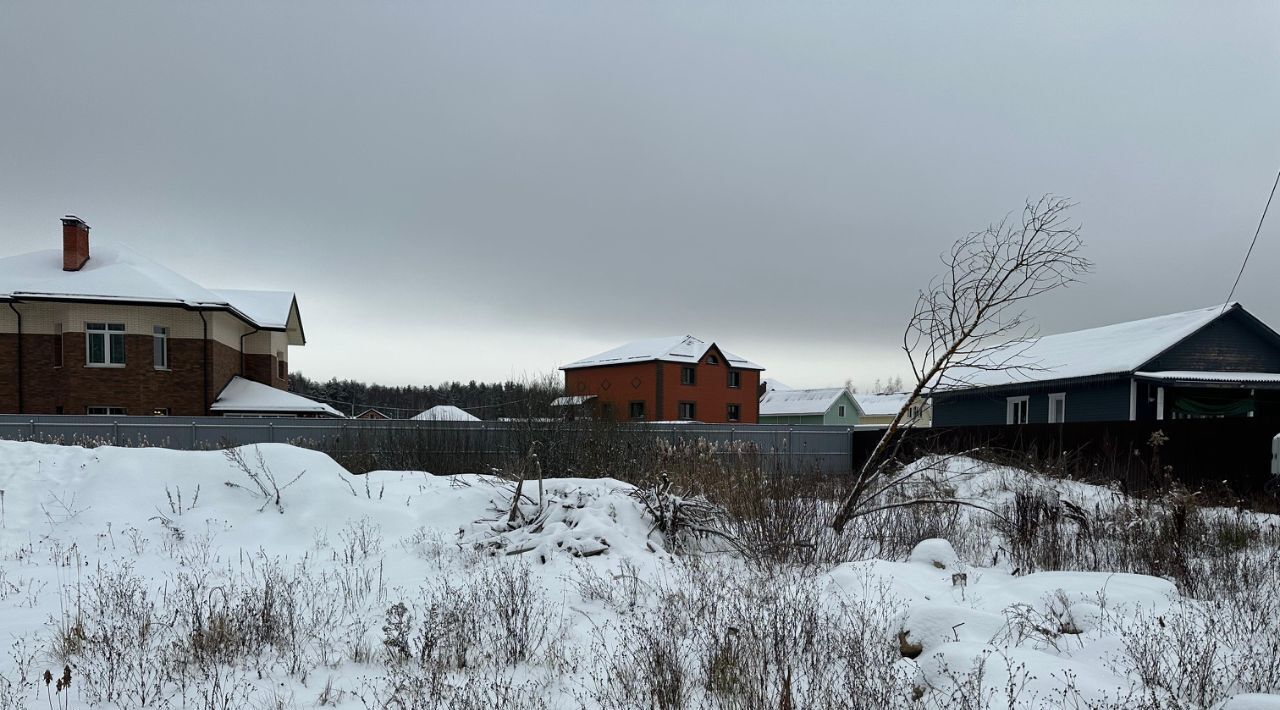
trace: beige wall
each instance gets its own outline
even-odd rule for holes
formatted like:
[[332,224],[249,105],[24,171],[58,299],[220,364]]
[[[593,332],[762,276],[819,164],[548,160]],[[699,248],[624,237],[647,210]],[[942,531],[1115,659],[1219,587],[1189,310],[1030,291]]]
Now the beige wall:
[[[24,333],[36,335],[55,335],[60,324],[64,333],[84,332],[86,323],[95,322],[124,323],[128,335],[152,335],[154,326],[167,326],[171,338],[203,339],[205,325],[199,313],[180,308],[110,304],[38,303],[29,302],[14,304],[22,314],[22,329]],[[241,336],[246,335],[244,346],[247,353],[275,355],[279,351],[287,354],[287,336],[283,333],[264,331],[254,333],[254,329],[228,312],[205,312],[211,338],[239,352],[241,348]],[[7,304],[0,304],[0,334],[14,334],[18,332],[17,318]]]
[[286,333],[273,331],[259,331],[245,338],[244,343],[244,352],[250,354],[270,355],[274,356],[278,353],[284,353],[287,361],[287,352],[288,342]]

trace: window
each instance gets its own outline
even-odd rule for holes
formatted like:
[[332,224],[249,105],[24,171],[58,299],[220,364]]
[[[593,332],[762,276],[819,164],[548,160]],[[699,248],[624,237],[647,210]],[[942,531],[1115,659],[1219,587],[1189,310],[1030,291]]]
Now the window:
[[54,328],[54,340],[53,367],[63,367],[63,347],[64,343],[63,332],[63,327],[61,323],[57,323]]
[[90,406],[86,408],[87,415],[101,415],[122,416],[126,413],[125,408],[112,406]]
[[681,368],[681,383],[685,385],[694,385],[696,380],[695,375],[695,367],[686,366]]
[[1028,412],[1029,396],[1007,398],[1007,411],[1006,424],[1024,424],[1028,422]]
[[684,420],[693,420],[696,416],[695,404],[692,402],[680,402],[678,406],[678,418]]
[[1048,423],[1063,423],[1065,420],[1065,393],[1054,393],[1048,395]]
[[727,404],[727,421],[734,422],[740,421],[740,405],[736,404]]
[[288,380],[288,373],[287,362],[285,359],[285,354],[279,351],[276,353],[277,359],[277,378],[283,380]]
[[170,411],[169,408],[154,408],[152,412],[152,416],[168,416]]
[[705,362],[709,365],[717,365],[719,362],[718,358],[714,355],[708,355]]
[[613,405],[610,403],[603,403],[600,410],[601,414],[601,418],[606,419],[613,419]]
[[733,388],[739,388],[741,385],[741,372],[734,370],[730,370],[728,373],[728,387]]
[[169,329],[164,326],[154,326],[153,331],[153,364],[156,369],[169,369],[168,346],[168,337]]
[[87,365],[92,366],[123,366],[125,362],[125,328],[124,324],[86,323]]
[[846,416],[846,405],[838,405],[838,416],[842,418]]
[[645,403],[642,401],[634,401],[629,403],[629,417],[632,419],[644,419],[645,415]]

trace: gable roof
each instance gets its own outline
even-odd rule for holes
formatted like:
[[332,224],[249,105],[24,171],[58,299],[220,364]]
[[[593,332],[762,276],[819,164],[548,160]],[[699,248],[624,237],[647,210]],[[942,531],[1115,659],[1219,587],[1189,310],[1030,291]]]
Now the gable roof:
[[479,418],[453,405],[437,405],[411,418],[414,420],[423,421],[481,421]]
[[[831,388],[788,390],[778,389],[769,391],[760,399],[759,416],[796,415],[811,415],[824,414],[847,392],[843,387]],[[853,401],[854,409],[859,410],[857,402]]]
[[994,364],[1008,359],[1008,364],[1020,369],[956,369],[937,389],[962,389],[1132,373],[1196,332],[1223,316],[1238,312],[1253,318],[1239,303],[1232,303],[1193,310],[1010,343],[996,351],[990,359]]
[[763,370],[763,367],[726,351],[713,343],[703,341],[690,335],[684,335],[634,341],[601,353],[560,366],[560,370],[651,361],[675,362],[697,364],[711,347],[717,347],[729,364],[736,368],[745,369]]
[[233,413],[309,414],[338,417],[344,416],[341,412],[326,404],[235,375],[210,406],[210,411]]
[[894,416],[905,406],[911,393],[860,394],[853,397],[866,417]]
[[0,301],[34,300],[108,302],[141,305],[179,306],[192,309],[229,311],[248,324],[263,330],[287,331],[292,345],[305,343],[294,293],[277,291],[210,290],[163,266],[127,246],[108,244],[95,244],[88,261],[77,271],[63,271],[63,253],[59,250],[45,250],[0,258]]

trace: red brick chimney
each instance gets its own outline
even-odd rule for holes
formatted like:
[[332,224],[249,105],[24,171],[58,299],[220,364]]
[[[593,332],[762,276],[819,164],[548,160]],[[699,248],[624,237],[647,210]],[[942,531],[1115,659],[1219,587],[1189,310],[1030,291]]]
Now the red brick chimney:
[[62,218],[63,228],[63,252],[64,258],[63,271],[79,271],[90,257],[89,248],[89,233],[90,227],[81,219],[73,215],[68,215]]

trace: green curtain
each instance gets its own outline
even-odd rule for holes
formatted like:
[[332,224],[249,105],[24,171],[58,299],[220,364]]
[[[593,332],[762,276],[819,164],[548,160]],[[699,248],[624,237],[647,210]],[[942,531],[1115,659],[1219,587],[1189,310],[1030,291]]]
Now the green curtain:
[[1255,410],[1255,402],[1253,398],[1246,398],[1228,401],[1219,401],[1200,399],[1189,397],[1179,397],[1175,399],[1173,407],[1175,411],[1192,416],[1215,417],[1245,416]]

